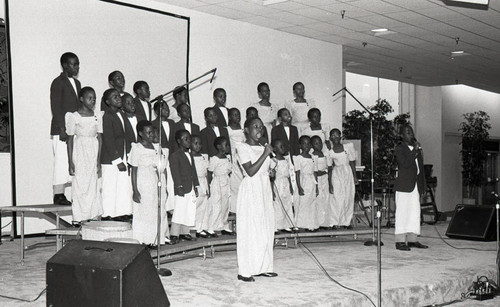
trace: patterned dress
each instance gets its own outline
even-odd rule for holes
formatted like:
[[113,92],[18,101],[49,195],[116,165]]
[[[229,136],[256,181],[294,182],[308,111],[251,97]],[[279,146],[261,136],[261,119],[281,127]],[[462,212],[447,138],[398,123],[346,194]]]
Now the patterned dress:
[[66,113],[65,118],[67,135],[74,136],[73,145],[73,160],[75,167],[75,174],[72,179],[72,203],[73,221],[84,221],[95,218],[103,214],[103,211],[100,192],[100,182],[97,172],[97,161],[99,146],[97,135],[103,132],[102,118],[103,112],[96,112],[94,116],[83,117],[77,112],[72,113]]

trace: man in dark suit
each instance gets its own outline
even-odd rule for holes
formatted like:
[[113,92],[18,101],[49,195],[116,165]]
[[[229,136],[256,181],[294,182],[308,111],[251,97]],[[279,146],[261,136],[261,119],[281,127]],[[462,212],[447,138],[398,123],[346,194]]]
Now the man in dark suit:
[[149,101],[150,97],[150,92],[149,85],[144,81],[138,81],[133,85],[133,90],[136,96],[134,99],[137,121],[145,120],[150,121],[154,120],[154,115],[152,111],[152,107]]
[[65,114],[68,112],[76,112],[79,106],[78,94],[81,88],[81,84],[76,78],[79,72],[79,59],[74,53],[68,52],[61,56],[60,61],[63,71],[58,77],[53,80],[50,90],[50,99],[52,115],[51,128],[51,134],[53,142],[54,162],[53,190],[54,194],[54,204],[65,205],[71,205],[64,195],[64,190],[65,186],[70,180],[68,168],[68,158],[66,142],[68,137],[66,133],[65,120]]
[[226,106],[226,91],[222,88],[216,88],[213,93],[213,97],[215,105],[214,105],[213,109],[217,116],[217,126],[223,127],[227,127],[229,119],[228,110]]
[[217,154],[217,150],[214,144],[215,139],[220,136],[222,136],[229,140],[229,135],[227,130],[225,127],[217,126],[217,116],[213,108],[206,108],[204,112],[206,123],[207,121],[207,127],[206,127],[200,131],[200,136],[202,143],[202,148],[201,152],[207,154],[211,157]]
[[162,148],[168,148],[170,153],[172,153],[178,148],[175,139],[175,132],[176,130],[174,121],[168,118],[170,114],[170,109],[165,101],[161,100],[154,104],[154,111],[156,115],[156,119],[151,123],[155,129],[159,129],[160,135],[160,143]]
[[129,155],[131,148],[131,144],[137,142],[137,137],[138,137],[136,129],[137,123],[138,123],[137,118],[135,115],[135,104],[132,96],[128,93],[124,93],[121,98],[122,102],[121,114],[124,120],[124,128],[125,138],[126,154]]
[[292,157],[300,154],[300,147],[299,142],[298,131],[297,127],[291,124],[292,117],[288,109],[283,108],[278,111],[278,117],[280,120],[280,124],[272,128],[271,133],[271,142],[277,139],[281,139],[284,143],[285,147]]
[[184,103],[177,106],[177,113],[181,119],[176,123],[175,124],[175,128],[174,130],[176,131],[184,129],[188,131],[192,135],[200,135],[200,127],[196,124],[191,122],[191,110],[189,105]]
[[425,191],[425,178],[421,146],[414,137],[413,129],[408,125],[402,125],[400,128],[400,136],[402,141],[395,149],[395,155],[398,167],[397,175],[394,186],[396,193],[395,197],[396,203],[396,220],[395,233],[396,249],[404,251],[409,251],[412,247],[417,248],[428,248],[428,246],[424,245],[417,241],[417,237],[420,233],[420,197]]

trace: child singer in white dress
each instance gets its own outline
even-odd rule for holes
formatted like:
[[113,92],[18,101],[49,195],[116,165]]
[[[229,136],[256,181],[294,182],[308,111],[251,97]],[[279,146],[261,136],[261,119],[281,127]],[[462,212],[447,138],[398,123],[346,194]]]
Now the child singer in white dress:
[[228,112],[229,119],[229,123],[227,128],[230,140],[230,144],[232,144],[231,150],[232,172],[230,178],[230,188],[231,192],[230,205],[230,212],[236,213],[236,203],[239,186],[243,177],[241,167],[237,162],[235,151],[235,144],[245,142],[244,132],[242,128],[240,123],[241,117],[240,111],[236,108],[231,108]]
[[332,220],[329,199],[328,167],[327,158],[322,151],[323,145],[320,136],[311,136],[311,141],[313,149],[312,158],[314,162],[314,169],[316,178],[318,185],[318,195],[315,201],[315,207],[317,214],[319,225],[322,227],[329,227],[334,225]]
[[276,230],[282,230],[288,232],[292,232],[291,227],[293,227],[294,218],[292,204],[293,206],[293,190],[290,172],[294,170],[288,154],[285,148],[284,142],[280,139],[273,139],[272,144],[277,162],[275,169],[276,173],[273,185],[272,184],[273,191],[274,207]]
[[244,125],[246,137],[246,142],[237,144],[236,152],[238,160],[244,171],[244,177],[239,189],[237,205],[237,245],[238,279],[247,282],[255,281],[254,276],[274,277],[278,275],[273,272],[273,247],[275,224],[271,185],[269,177],[270,160],[269,155],[272,151],[271,145],[263,146],[259,144],[264,126],[260,118],[251,118],[246,121]]

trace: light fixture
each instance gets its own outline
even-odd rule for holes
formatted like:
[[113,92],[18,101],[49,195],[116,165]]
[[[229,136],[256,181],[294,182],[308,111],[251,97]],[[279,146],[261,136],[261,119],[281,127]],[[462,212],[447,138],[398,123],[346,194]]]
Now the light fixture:
[[288,0],[263,0],[262,3],[265,6],[275,4],[286,2],[290,1]]
[[458,50],[460,51],[453,51],[452,50],[451,55],[461,55],[465,53],[463,50]]
[[384,28],[377,28],[379,29],[374,29],[370,31],[377,33],[390,31],[388,29]]

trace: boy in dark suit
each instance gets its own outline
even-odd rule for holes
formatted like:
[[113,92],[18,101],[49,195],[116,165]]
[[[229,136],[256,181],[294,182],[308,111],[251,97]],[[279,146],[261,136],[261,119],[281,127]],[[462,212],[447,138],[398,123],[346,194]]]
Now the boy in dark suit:
[[134,99],[136,114],[138,121],[145,120],[150,121],[154,121],[154,115],[152,111],[152,107],[149,101],[150,97],[150,92],[149,85],[144,81],[136,81],[133,87],[133,90],[136,96]]
[[118,91],[114,89],[107,89],[103,95],[103,100],[107,105],[107,109],[104,114],[103,119],[102,151],[101,155],[102,173],[102,189],[103,219],[111,219],[122,220],[124,217],[132,214],[131,189],[131,182],[127,170],[126,161],[124,124],[126,119],[124,119],[119,111],[122,105],[121,98]]
[[297,127],[291,124],[292,117],[288,109],[283,108],[278,111],[277,115],[280,120],[280,124],[272,128],[271,133],[271,143],[276,139],[280,139],[282,140],[286,150],[289,152],[292,157],[300,154],[300,147],[299,142],[298,131]]
[[181,130],[184,129],[188,131],[192,135],[199,135],[200,133],[200,127],[196,124],[191,122],[191,110],[189,105],[184,103],[177,106],[177,112],[180,118],[180,119],[175,125],[175,131]]
[[228,130],[225,127],[217,126],[218,117],[213,108],[209,108],[204,109],[204,114],[207,126],[200,131],[200,136],[202,143],[202,153],[208,154],[209,157],[216,155],[218,151],[215,147],[214,142],[216,138],[222,136],[229,140]]
[[195,225],[196,207],[196,198],[198,194],[197,188],[199,184],[193,157],[189,151],[191,144],[191,137],[188,131],[183,129],[176,132],[175,137],[179,149],[170,155],[169,159],[171,172],[174,185],[175,202],[175,206],[172,218],[170,236],[171,244],[175,244],[181,240],[197,240],[189,234],[189,229]]
[[54,204],[65,205],[72,205],[66,198],[64,194],[65,185],[70,181],[67,148],[66,143],[68,136],[66,132],[65,115],[68,112],[73,112],[77,111],[79,104],[78,94],[81,88],[81,84],[76,78],[79,72],[79,59],[74,53],[68,52],[61,56],[60,61],[63,71],[58,77],[53,80],[50,90],[50,99],[52,115],[51,128],[51,132],[54,156],[54,167],[53,182]]
[[157,117],[152,123],[153,127],[160,130],[160,143],[162,148],[168,148],[170,153],[172,153],[177,149],[177,145],[175,139],[176,124],[172,120],[168,118],[170,114],[170,109],[165,101],[161,100],[161,101],[155,103],[153,108],[155,113]]
[[135,115],[135,105],[132,96],[128,93],[124,93],[121,98],[122,104],[121,110],[124,119],[124,127],[126,147],[126,154],[129,155],[131,148],[131,144],[137,142],[137,137],[138,137],[137,133],[136,128],[138,121]]
[[[119,92],[120,96],[123,96],[124,92],[125,82],[124,74],[119,71],[112,71],[108,76],[108,81],[110,88],[114,88],[115,89]],[[103,102],[101,100],[101,111],[106,111],[107,105]]]
[[226,91],[222,88],[216,88],[213,93],[213,97],[215,105],[214,105],[213,109],[217,115],[217,125],[221,127],[227,127],[229,119],[228,110],[226,106]]

